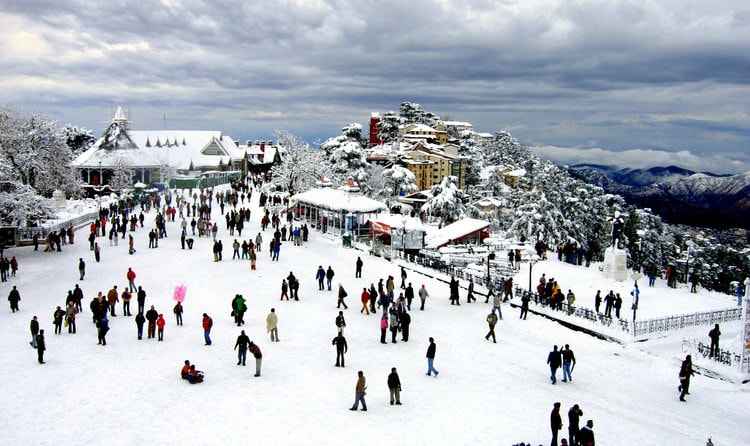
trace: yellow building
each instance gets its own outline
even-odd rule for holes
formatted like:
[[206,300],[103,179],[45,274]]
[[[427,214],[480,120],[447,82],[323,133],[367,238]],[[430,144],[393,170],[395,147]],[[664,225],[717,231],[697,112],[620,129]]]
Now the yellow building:
[[[458,180],[458,187],[462,190],[465,186],[465,172],[466,168],[464,159],[457,155],[457,149],[453,147],[442,146],[431,144],[418,143],[410,150],[406,151],[406,158],[402,159],[406,168],[413,172],[418,179],[418,189],[423,190],[429,189],[432,186],[440,183],[445,176],[455,176]],[[422,178],[422,183],[420,183],[420,178]]]

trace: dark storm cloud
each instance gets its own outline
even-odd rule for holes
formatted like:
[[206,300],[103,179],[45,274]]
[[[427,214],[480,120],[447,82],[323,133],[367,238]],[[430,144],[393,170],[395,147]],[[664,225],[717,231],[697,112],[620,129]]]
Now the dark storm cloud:
[[[743,153],[749,142],[746,99],[750,90],[750,8],[742,1],[653,0],[604,2],[466,0],[360,1],[326,0],[207,1],[194,0],[90,1],[0,0],[0,86],[9,105],[48,113],[64,121],[100,128],[113,104],[124,103],[139,115],[138,124],[154,128],[165,113],[172,116],[172,125],[196,125],[224,130],[240,138],[268,135],[274,127],[286,127],[311,139],[335,133],[345,121],[364,121],[371,110],[396,109],[402,100],[414,100],[439,113],[473,121],[479,130],[511,129],[521,140],[544,145],[598,146],[617,149],[658,148],[723,154]],[[728,160],[724,168],[735,171],[743,168]]]

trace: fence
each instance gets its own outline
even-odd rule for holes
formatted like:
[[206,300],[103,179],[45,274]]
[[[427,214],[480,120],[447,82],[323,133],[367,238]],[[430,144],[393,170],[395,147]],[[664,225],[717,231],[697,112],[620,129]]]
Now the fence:
[[553,310],[558,311],[563,314],[587,320],[603,326],[618,329],[625,332],[630,333],[632,329],[632,324],[628,320],[609,317],[601,313],[596,312],[587,308],[571,306],[565,301],[560,302],[556,302],[555,308],[551,307],[549,297],[541,296],[534,292],[530,292],[521,288],[516,287],[515,291],[517,296],[521,297],[528,296],[531,302],[537,305],[548,306]]
[[665,318],[645,320],[635,322],[634,333],[632,334],[636,337],[655,334],[664,334],[671,331],[678,330],[690,327],[702,326],[738,320],[741,318],[741,307],[737,307],[728,309],[715,311],[665,317]]
[[66,229],[72,225],[75,229],[76,228],[83,224],[87,224],[95,220],[99,217],[99,212],[97,210],[51,226],[43,227],[32,227],[18,228],[18,235],[17,237],[19,241],[28,241],[32,240],[34,235],[39,235],[40,241],[42,241],[52,232],[59,232],[60,229]]

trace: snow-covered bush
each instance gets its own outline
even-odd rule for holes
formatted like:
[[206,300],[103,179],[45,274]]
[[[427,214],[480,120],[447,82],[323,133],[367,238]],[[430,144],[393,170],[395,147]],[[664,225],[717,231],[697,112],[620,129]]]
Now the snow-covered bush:
[[428,200],[422,207],[421,211],[433,217],[439,217],[442,225],[449,224],[463,217],[466,211],[465,206],[465,193],[457,187],[457,178],[454,176],[447,176],[442,179],[441,184],[431,187],[431,196]]

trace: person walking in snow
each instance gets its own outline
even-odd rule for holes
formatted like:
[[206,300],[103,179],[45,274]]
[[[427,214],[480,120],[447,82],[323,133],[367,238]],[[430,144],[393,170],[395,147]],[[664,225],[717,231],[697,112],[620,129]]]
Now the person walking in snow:
[[600,306],[602,302],[601,291],[599,290],[598,289],[595,298],[595,311],[598,315],[600,312]]
[[550,379],[552,384],[556,384],[557,380],[556,379],[556,373],[557,369],[561,366],[561,355],[556,344],[553,348],[553,351],[548,354],[547,364],[549,365],[551,374]]
[[492,308],[493,314],[496,310],[497,311],[498,317],[501,321],[502,319],[502,315],[501,306],[503,301],[501,296],[502,295],[498,294],[493,297],[493,310]]
[[363,290],[361,296],[362,309],[361,309],[360,313],[364,313],[365,315],[369,315],[369,313],[368,302],[370,298],[370,294],[368,293],[367,288],[363,288]]
[[159,342],[163,341],[164,333],[164,329],[166,322],[163,316],[163,314],[159,314],[159,315],[156,322],[157,328],[157,339]]
[[396,337],[398,332],[399,326],[399,319],[395,310],[393,307],[390,311],[390,324],[389,324],[392,337],[391,343],[397,343]]
[[424,311],[425,304],[426,300],[429,296],[429,294],[424,284],[422,284],[422,286],[419,291],[419,297],[421,302],[420,311]]
[[266,320],[266,324],[267,330],[270,334],[271,342],[279,342],[278,331],[278,318],[274,308],[272,308],[267,316]]
[[573,352],[567,343],[564,348],[561,352],[563,372],[563,382],[572,381],[572,370],[574,369],[576,362],[575,356]]
[[449,286],[450,294],[450,305],[456,305],[460,306],[459,291],[459,284],[455,277],[456,276],[452,276]]
[[56,310],[54,311],[53,316],[54,334],[58,335],[61,334],[63,322],[63,319],[65,315],[65,311],[62,310],[60,306],[57,306]]
[[130,291],[128,289],[124,289],[121,295],[122,304],[123,306],[122,310],[123,312],[123,316],[132,316],[131,312],[130,311],[130,301],[132,296]]
[[569,445],[574,446],[581,445],[579,436],[580,432],[579,426],[580,422],[580,417],[584,414],[577,403],[570,408],[568,412],[568,437]]
[[150,309],[146,312],[145,316],[148,322],[147,335],[148,339],[151,339],[155,337],[156,326],[156,322],[158,318],[158,313],[155,309],[153,304]]
[[326,274],[325,270],[323,269],[322,265],[319,265],[318,269],[315,276],[318,282],[319,289],[320,291],[324,290],[324,281]]
[[173,310],[173,314],[174,312],[176,320],[176,324],[177,326],[181,326],[183,325],[183,321],[182,317],[183,313],[183,308],[182,303],[178,301],[174,307]]
[[721,334],[720,327],[719,329],[719,324],[715,324],[715,327],[709,331],[708,335],[710,339],[710,349],[709,358],[716,356],[718,357],[719,353],[719,342]]
[[364,398],[366,394],[366,380],[364,376],[363,371],[358,371],[358,379],[355,388],[355,400],[354,405],[349,409],[352,411],[356,411],[359,407],[360,402],[362,405],[362,411],[367,411],[366,403]]
[[474,296],[474,283],[472,278],[470,276],[467,294],[467,303],[471,303],[476,301],[476,299]]
[[619,293],[617,293],[614,302],[615,314],[616,318],[620,319],[620,312],[622,305],[623,301],[622,298]]
[[136,316],[135,318],[135,322],[137,326],[137,330],[138,340],[142,340],[143,327],[146,320],[144,316],[143,312],[139,312]]
[[362,261],[360,257],[357,257],[357,260],[355,264],[355,278],[361,278],[362,274],[363,261]]
[[46,349],[46,345],[44,335],[44,329],[40,329],[35,339],[35,346],[37,351],[38,359],[38,364],[45,364],[43,356]]
[[403,266],[400,267],[401,269],[400,273],[401,277],[401,283],[400,287],[401,289],[405,289],[406,287],[406,283],[407,273],[404,267]]
[[8,299],[12,313],[20,311],[19,307],[19,303],[21,299],[20,294],[16,287],[17,286],[13,286],[11,291],[9,292]]
[[348,295],[344,288],[342,284],[339,284],[339,285],[337,307],[338,308],[340,308],[343,304],[344,308],[344,309],[348,309],[348,307],[344,301],[344,298]]
[[68,329],[68,334],[76,334],[76,328],[75,317],[78,312],[74,302],[69,302],[66,309],[66,321]]
[[210,333],[212,326],[213,322],[211,318],[206,314],[208,313],[203,313],[202,326],[204,333],[205,346],[210,346],[212,343],[210,337]]
[[430,337],[429,340],[429,344],[426,355],[428,365],[427,376],[431,376],[433,372],[436,378],[439,373],[437,369],[434,368],[434,361],[436,353],[436,343],[434,342],[434,338]]
[[562,419],[560,414],[560,410],[561,402],[555,402],[554,407],[550,415],[550,426],[552,434],[551,446],[557,446],[558,433],[563,427],[562,423]]
[[328,291],[332,291],[332,280],[335,274],[331,266],[329,264],[326,274],[327,287]]
[[238,351],[238,361],[237,365],[246,366],[246,361],[247,351],[250,341],[249,337],[246,335],[244,330],[242,330],[236,341],[234,349]]
[[405,297],[407,304],[407,310],[411,312],[411,305],[414,298],[414,290],[412,286],[411,282],[409,282],[404,292]]
[[345,362],[344,355],[348,352],[348,347],[347,342],[341,331],[333,338],[332,343],[336,348],[336,362],[335,367],[345,367]]
[[496,343],[496,338],[494,329],[498,319],[497,315],[493,312],[490,312],[486,319],[489,327],[489,331],[485,337],[486,340],[489,340],[490,337],[492,337],[493,343]]
[[408,342],[411,319],[410,313],[406,312],[402,312],[399,318],[402,337],[402,342]]
[[106,310],[102,317],[98,322],[97,326],[98,338],[98,344],[106,347],[106,335],[109,330],[109,321],[107,317]]
[[145,305],[146,293],[139,285],[137,294],[138,312],[140,313],[144,313],[145,309]]
[[521,305],[520,315],[520,319],[526,320],[528,313],[529,306],[530,296],[528,293],[524,292],[522,295],[521,300],[522,304]]
[[40,330],[38,321],[37,316],[33,316],[32,320],[30,322],[31,342],[28,344],[30,344],[32,348],[36,348],[37,346],[36,342],[39,331]]
[[390,405],[401,405],[400,399],[401,385],[400,381],[399,376],[395,367],[393,367],[390,373],[387,378],[387,384],[389,389],[390,397]]
[[382,344],[386,344],[386,333],[389,325],[387,313],[383,313],[380,323],[381,337],[380,341]]
[[335,324],[337,328],[338,333],[343,333],[343,331],[346,326],[346,322],[342,311],[340,311],[335,319]]
[[261,351],[257,345],[250,341],[248,345],[248,351],[252,354],[255,359],[256,371],[254,377],[261,377],[262,355]]
[[128,268],[128,270],[126,274],[126,277],[128,281],[129,291],[133,292],[137,289],[134,281],[136,277],[136,273],[130,268]]
[[691,355],[687,355],[685,360],[682,362],[679,374],[680,385],[677,387],[680,392],[679,400],[683,402],[686,401],[684,397],[689,394],[690,380],[694,373],[692,366],[692,362]]
[[287,302],[289,300],[288,291],[288,285],[286,279],[282,279],[281,291],[281,295],[280,300],[283,301],[286,296],[286,298]]

